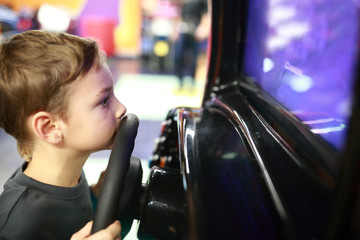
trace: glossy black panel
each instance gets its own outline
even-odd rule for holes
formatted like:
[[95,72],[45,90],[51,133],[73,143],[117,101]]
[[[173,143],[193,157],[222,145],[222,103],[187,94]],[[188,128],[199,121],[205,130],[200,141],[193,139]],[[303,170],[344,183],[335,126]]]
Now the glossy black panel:
[[325,171],[333,177],[337,176],[339,172],[341,153],[335,150],[332,146],[319,136],[312,133],[311,130],[289,111],[282,106],[269,95],[256,85],[253,84],[244,80],[240,87],[242,93],[246,96],[249,103],[258,113],[262,118],[282,139],[298,156],[301,160],[303,164],[314,169],[316,168],[319,173]]
[[183,168],[186,178],[189,205],[190,213],[190,220],[195,228],[192,233],[196,232],[196,238],[201,239],[234,239],[235,235],[239,239],[282,239],[282,233],[279,216],[275,208],[269,192],[263,179],[259,175],[259,168],[252,154],[248,152],[248,148],[242,139],[241,134],[227,116],[215,109],[206,109],[201,112],[180,112],[182,147],[182,160]]
[[[213,98],[202,110],[179,109],[179,133],[182,167],[187,177],[187,189],[191,196],[189,197],[195,207],[194,213],[190,213],[195,219],[200,236],[207,236],[208,229],[214,229],[216,220],[221,218],[218,234],[230,233],[228,237],[238,235],[250,239],[258,234],[264,234],[268,235],[270,230],[277,238],[283,237],[299,239],[308,238],[318,238],[323,235],[331,212],[336,179],[328,168],[316,163],[317,159],[312,159],[314,164],[310,164],[301,157],[297,153],[256,111],[241,93],[235,85],[232,90],[223,91],[219,99]],[[262,227],[259,231],[251,228],[253,222]],[[271,219],[271,224],[264,225],[265,215]],[[250,214],[239,214],[244,211]],[[235,222],[237,227],[231,224]]]
[[[309,165],[300,157],[297,154],[257,113],[248,102],[237,93],[223,94],[221,100],[217,99],[210,103],[208,107],[215,107],[227,112],[229,118],[237,122],[237,127],[241,129],[246,135],[246,140],[250,145],[251,151],[256,154],[256,159],[258,164],[262,170],[259,174],[259,178],[263,178],[267,181],[269,190],[274,189],[273,196],[274,201],[278,197],[280,205],[277,205],[277,209],[283,220],[283,226],[286,232],[287,237],[294,236],[300,239],[321,237],[326,225],[331,209],[333,191],[335,187],[335,179],[327,170],[327,168],[321,168],[317,165]],[[312,161],[316,162],[316,158]]]

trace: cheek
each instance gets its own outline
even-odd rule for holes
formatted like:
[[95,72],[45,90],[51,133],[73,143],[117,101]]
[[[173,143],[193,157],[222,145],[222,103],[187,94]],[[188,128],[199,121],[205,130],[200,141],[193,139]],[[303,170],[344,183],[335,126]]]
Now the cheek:
[[67,138],[68,139],[72,141],[84,141],[82,140],[89,132],[89,125],[86,123],[78,123],[72,122],[70,126],[69,124],[70,127],[68,127],[66,132]]
[[80,138],[80,137],[88,132],[93,128],[94,128],[94,123],[91,122],[92,117],[87,114],[83,113],[85,112],[78,111],[76,114],[72,114],[72,117],[67,121],[66,126],[66,133],[68,137],[76,139]]
[[[98,130],[99,132],[104,131],[113,131],[116,126],[116,119],[114,116],[114,114],[111,109],[105,109],[107,110],[102,109],[104,110],[100,114],[96,116],[96,123],[93,124],[97,124],[99,126]],[[100,128],[101,125],[102,131]]]

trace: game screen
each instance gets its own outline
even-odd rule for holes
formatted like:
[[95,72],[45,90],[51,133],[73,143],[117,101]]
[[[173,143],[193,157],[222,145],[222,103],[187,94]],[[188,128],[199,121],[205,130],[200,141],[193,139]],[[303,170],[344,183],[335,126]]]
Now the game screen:
[[336,149],[343,150],[351,110],[353,86],[356,75],[358,48],[359,11],[360,1],[356,0],[249,0],[249,7],[245,58],[243,70],[244,74],[254,79],[254,81],[311,129],[312,133],[320,135]]

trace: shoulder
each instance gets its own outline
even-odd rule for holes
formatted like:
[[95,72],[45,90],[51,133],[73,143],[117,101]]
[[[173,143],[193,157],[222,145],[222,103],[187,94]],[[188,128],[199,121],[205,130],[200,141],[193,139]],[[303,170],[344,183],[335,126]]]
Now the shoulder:
[[69,239],[71,235],[92,219],[93,215],[91,203],[85,189],[88,185],[85,183],[81,184],[80,189],[68,189],[51,186],[42,185],[35,182],[14,181],[19,179],[15,178],[8,181],[5,185],[5,189],[0,198],[0,240],[5,236],[10,236],[9,239],[40,239],[44,238],[47,239],[51,236],[56,236],[56,239]]
[[[33,224],[36,218],[32,218],[29,224],[27,217],[27,215],[23,210],[30,207],[29,203],[25,203],[22,197],[25,192],[26,192],[27,188],[23,186],[17,184],[11,179],[4,185],[4,191],[0,197],[0,239],[25,239],[26,237],[25,233],[29,230],[28,227],[29,225]],[[21,214],[25,213],[24,215]]]
[[19,170],[17,170],[9,179],[5,184],[4,186],[4,190],[0,196],[0,231],[7,220],[14,207],[18,202],[21,197],[26,190],[26,187],[20,185],[16,183],[13,179],[16,175]]

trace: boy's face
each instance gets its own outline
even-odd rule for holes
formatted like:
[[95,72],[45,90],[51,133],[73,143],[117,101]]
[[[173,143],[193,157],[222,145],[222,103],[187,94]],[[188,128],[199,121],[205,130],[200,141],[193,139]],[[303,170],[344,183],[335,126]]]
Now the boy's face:
[[66,148],[77,151],[82,151],[88,153],[100,150],[111,149],[117,129],[122,118],[126,112],[126,108],[118,101],[113,92],[113,79],[108,66],[104,63],[98,71],[93,67],[87,75],[77,82],[74,86],[73,93],[70,97],[69,102],[68,117],[66,122],[63,122],[64,143]]

